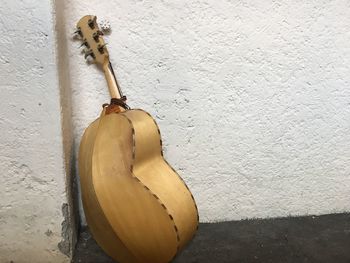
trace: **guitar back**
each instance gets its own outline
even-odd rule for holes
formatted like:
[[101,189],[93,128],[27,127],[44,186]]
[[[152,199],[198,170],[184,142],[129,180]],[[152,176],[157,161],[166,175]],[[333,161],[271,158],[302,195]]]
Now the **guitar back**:
[[162,146],[159,130],[153,118],[147,113],[141,110],[128,110],[124,112],[105,114],[105,109],[100,117],[87,128],[81,142],[79,158],[79,165],[84,209],[88,224],[94,237],[102,248],[113,258],[121,262],[127,262],[162,263],[171,261],[178,251],[193,237],[198,225],[198,213],[193,197],[184,182],[165,160],[162,154]]

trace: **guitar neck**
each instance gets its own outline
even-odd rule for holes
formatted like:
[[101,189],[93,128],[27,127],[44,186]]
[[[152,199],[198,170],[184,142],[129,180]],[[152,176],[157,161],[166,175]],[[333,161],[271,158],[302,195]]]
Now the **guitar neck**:
[[115,98],[119,99],[122,98],[123,94],[122,94],[121,90],[114,73],[111,63],[109,62],[110,63],[106,63],[103,65],[103,69],[107,83],[109,91],[111,98]]
[[84,52],[85,54],[85,58],[91,57],[93,61],[103,69],[108,86],[109,92],[112,99],[118,99],[120,106],[126,108],[127,105],[125,103],[126,98],[123,95],[119,86],[116,78],[111,64],[109,60],[109,56],[106,44],[102,38],[103,32],[99,30],[98,24],[96,22],[96,16],[87,15],[80,19],[77,25],[77,30],[76,32],[83,42],[81,46],[85,46]]

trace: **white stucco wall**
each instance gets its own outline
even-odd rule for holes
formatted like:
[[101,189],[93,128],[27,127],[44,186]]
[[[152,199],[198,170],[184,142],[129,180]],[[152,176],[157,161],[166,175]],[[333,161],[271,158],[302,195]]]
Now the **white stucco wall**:
[[113,34],[106,36],[112,61],[121,86],[128,97],[130,106],[145,109],[155,117],[162,131],[166,157],[188,184],[198,204],[201,221],[215,221],[343,212],[350,211],[350,48],[350,5],[348,1],[143,1],[78,0],[67,3],[63,11],[66,17],[70,81],[72,88],[73,120],[76,148],[87,125],[98,116],[102,104],[108,101],[108,94],[103,74],[93,65],[88,67],[78,49],[80,42],[73,41],[70,34],[74,31],[73,27],[82,15],[91,14],[110,20]]
[[69,223],[65,178],[64,158],[62,140],[60,104],[60,95],[58,83],[56,61],[53,7],[51,1],[14,1],[2,1],[0,7],[0,88],[1,92],[0,115],[0,175],[0,262],[28,263],[69,262],[69,247],[71,231]]

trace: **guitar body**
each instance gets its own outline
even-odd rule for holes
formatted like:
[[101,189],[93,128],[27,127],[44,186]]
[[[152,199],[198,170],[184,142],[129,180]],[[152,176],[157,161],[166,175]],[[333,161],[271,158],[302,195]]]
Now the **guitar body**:
[[153,118],[147,113],[141,110],[127,110],[122,112],[106,114],[105,108],[100,117],[87,128],[81,142],[79,156],[79,165],[83,204],[88,225],[95,239],[108,255],[119,262],[126,263],[161,263],[170,262],[182,247],[191,240],[198,226],[198,214],[195,202],[188,188],[179,176],[164,159],[162,153],[162,145],[159,130]]

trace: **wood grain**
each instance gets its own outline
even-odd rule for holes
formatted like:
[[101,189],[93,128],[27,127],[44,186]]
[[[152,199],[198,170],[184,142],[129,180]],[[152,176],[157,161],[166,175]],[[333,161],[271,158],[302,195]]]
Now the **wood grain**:
[[107,115],[103,111],[101,117],[90,125],[85,132],[80,146],[79,162],[84,210],[86,214],[88,224],[95,238],[99,244],[111,257],[120,262],[129,262],[162,263],[171,261],[178,251],[193,237],[198,225],[198,213],[193,197],[184,182],[163,158],[159,129],[151,116],[142,110],[128,110],[121,113],[112,113]]

